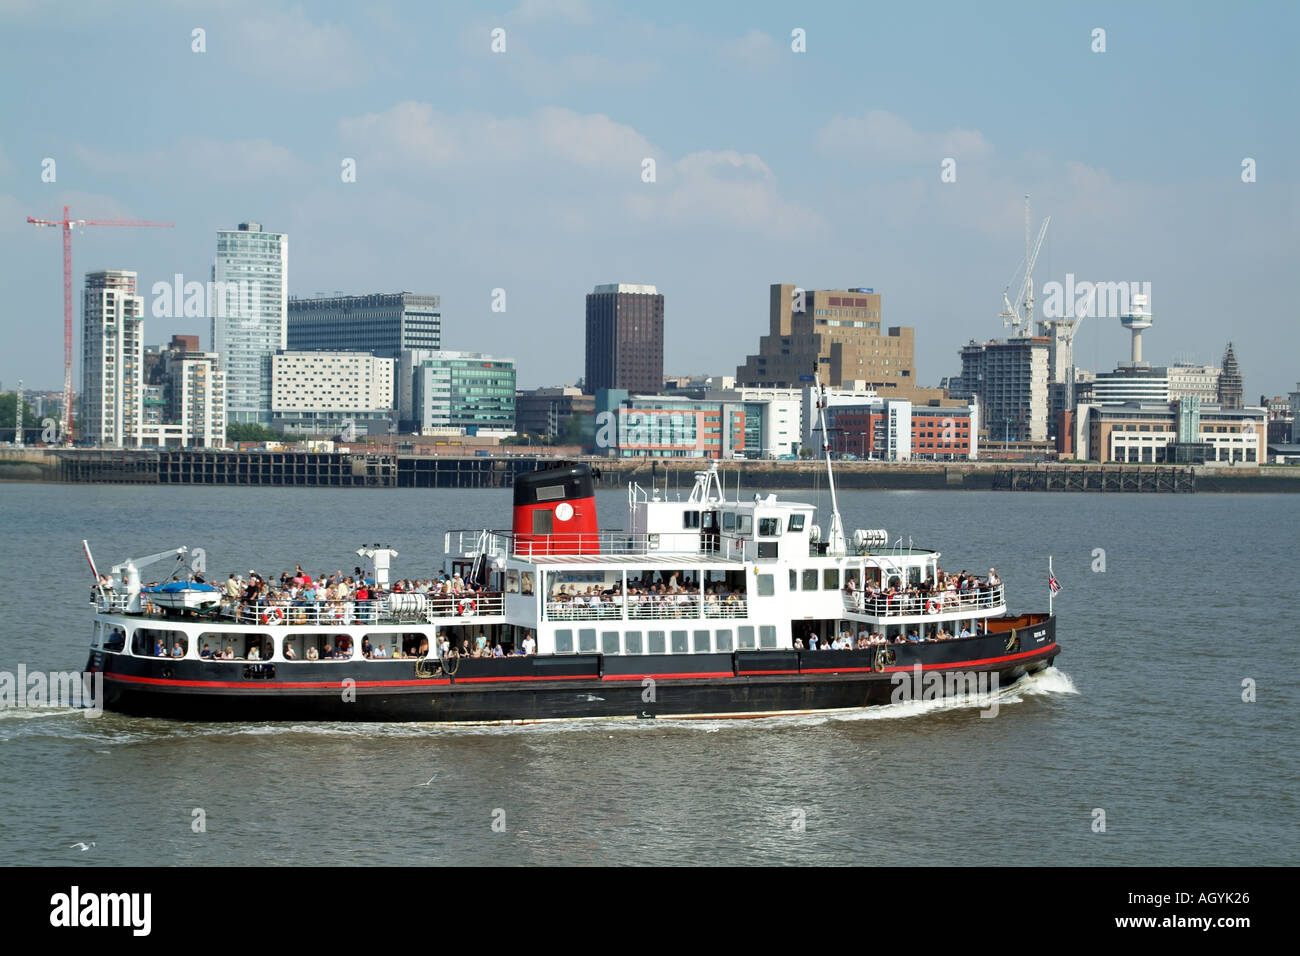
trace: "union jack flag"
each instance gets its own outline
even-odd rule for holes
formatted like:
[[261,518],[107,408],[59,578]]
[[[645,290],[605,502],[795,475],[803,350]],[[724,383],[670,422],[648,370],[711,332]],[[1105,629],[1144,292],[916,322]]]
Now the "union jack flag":
[[1054,575],[1049,573],[1049,588],[1053,594],[1057,593],[1062,589]]

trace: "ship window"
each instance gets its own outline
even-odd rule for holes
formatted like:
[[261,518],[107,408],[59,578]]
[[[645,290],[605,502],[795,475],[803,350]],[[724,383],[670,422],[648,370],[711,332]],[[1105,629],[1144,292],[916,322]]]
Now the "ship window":
[[804,569],[802,573],[802,590],[807,591],[813,591],[818,589],[818,573],[816,568]]
[[759,518],[758,532],[759,536],[772,537],[781,535],[781,522],[779,518]]
[[533,577],[533,573],[529,571],[521,572],[521,593],[524,595],[532,595],[534,592]]
[[734,531],[736,524],[736,514],[729,512],[725,512],[722,517],[723,521],[723,531]]
[[642,637],[642,632],[638,631],[628,631],[625,636],[625,652],[628,654],[643,654]]
[[673,653],[689,653],[688,636],[688,632],[684,630],[675,630],[671,632],[671,647]]
[[507,593],[518,593],[520,585],[519,572],[515,570],[509,570],[506,575],[506,589]]
[[790,516],[788,530],[794,532],[803,530],[805,525],[805,514],[799,513]]
[[760,639],[761,647],[766,648],[774,648],[776,645],[776,627],[768,625],[760,627]]
[[571,629],[562,629],[555,632],[555,637],[556,653],[572,653],[573,649],[573,633]]
[[655,654],[662,654],[666,652],[665,636],[665,632],[661,630],[653,630],[648,632],[648,653]]
[[757,558],[774,559],[778,557],[779,546],[779,542],[774,541],[757,543]]
[[[138,656],[162,656],[166,657],[181,656],[188,652],[188,636],[182,631],[140,628],[134,632],[132,643],[132,653]],[[173,655],[174,648],[177,643],[181,645],[182,655]],[[157,653],[157,645],[161,642],[163,654]]]
[[537,510],[532,513],[532,533],[548,535],[553,532],[553,512],[544,510]]
[[757,595],[762,596],[772,596],[774,593],[774,575],[770,574],[758,574],[756,577]]
[[834,568],[829,569],[824,569],[823,576],[823,590],[839,590],[839,570]]
[[120,651],[124,648],[126,639],[126,631],[120,626],[113,625],[109,628],[104,646],[105,650],[112,651]]
[[789,591],[797,591],[798,587],[798,572],[794,569],[789,569]]
[[602,653],[609,655],[615,655],[620,653],[620,634],[616,631],[606,631],[601,634]]
[[540,502],[562,500],[565,496],[565,489],[564,485],[556,485],[554,486],[538,487],[535,492],[536,500]]
[[694,529],[700,527],[700,511],[685,511],[683,514],[683,527],[686,529]]
[[728,629],[717,630],[716,645],[716,650],[720,652],[732,650],[732,631]]
[[753,626],[740,626],[738,629],[738,647],[744,649],[755,648],[755,634]]
[[746,535],[752,533],[752,516],[747,514],[737,515],[737,530],[740,535]]
[[580,652],[596,652],[596,630],[593,628],[578,629],[578,648]]
[[696,630],[694,633],[694,651],[697,653],[705,653],[709,652],[711,648],[710,637],[710,631],[706,630]]

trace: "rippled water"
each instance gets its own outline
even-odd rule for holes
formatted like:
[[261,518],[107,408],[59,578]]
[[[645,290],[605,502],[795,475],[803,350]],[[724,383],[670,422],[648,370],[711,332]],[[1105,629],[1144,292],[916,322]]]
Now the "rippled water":
[[[1058,667],[997,693],[998,715],[981,718],[991,700],[905,704],[828,716],[699,722],[598,721],[507,727],[185,724],[54,710],[0,710],[0,854],[16,864],[126,864],[935,863],[1296,864],[1297,850],[1296,625],[1284,615],[1300,520],[1297,496],[1162,496],[863,491],[840,494],[847,527],[884,527],[944,552],[944,568],[999,569],[1016,610],[1044,608],[1048,554],[1061,581]],[[79,542],[88,537],[100,566],[182,544],[206,548],[209,570],[352,568],[355,548],[378,541],[398,549],[397,574],[433,573],[447,528],[508,525],[510,492],[441,490],[396,491],[0,485],[0,670],[78,670],[86,660],[88,569]],[[602,523],[621,526],[625,495],[601,492]],[[1246,679],[1257,682],[1257,703],[1241,701]],[[1105,811],[1106,832],[1093,832],[1097,809]],[[191,828],[200,808],[207,832]]]

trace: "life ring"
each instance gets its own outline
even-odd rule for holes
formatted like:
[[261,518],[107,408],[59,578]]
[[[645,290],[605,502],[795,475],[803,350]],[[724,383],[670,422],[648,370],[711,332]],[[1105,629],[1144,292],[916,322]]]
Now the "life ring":
[[926,605],[926,612],[929,614],[938,614],[940,609],[938,604],[939,603],[933,600],[927,600]]

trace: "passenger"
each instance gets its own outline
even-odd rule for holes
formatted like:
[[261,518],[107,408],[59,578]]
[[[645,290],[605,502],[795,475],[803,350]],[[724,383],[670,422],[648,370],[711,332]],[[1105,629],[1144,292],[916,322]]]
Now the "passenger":
[[960,633],[960,638],[967,638],[972,636],[970,630],[964,625]]
[[180,642],[177,640],[174,644],[171,654],[172,658],[179,658],[184,657],[185,651]]
[[228,644],[222,653],[222,660],[235,660],[232,646]]
[[154,652],[154,656],[163,657],[167,657],[167,652],[163,640],[159,638],[155,641]]
[[522,643],[523,654],[532,656],[535,652],[536,644],[530,632],[526,632],[524,640]]
[[371,659],[373,655],[373,649],[368,637],[363,637],[361,648],[363,658],[367,659]]
[[324,648],[323,659],[333,659],[336,657],[332,644],[327,643]]
[[253,661],[257,661],[261,659],[260,649],[257,645],[253,645],[248,652],[248,660]]
[[205,643],[199,657],[205,659],[212,659],[214,656],[209,644]]
[[319,652],[314,644],[309,646],[306,652],[306,659],[310,661],[315,661],[319,659]]
[[497,644],[494,649],[493,654],[494,658],[500,658],[505,656],[501,645]]
[[804,643],[801,638],[795,637],[793,645],[794,649],[801,650],[805,649]]
[[286,660],[296,660],[297,658],[293,646],[290,644],[286,643],[283,648],[283,655]]

